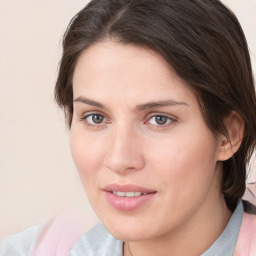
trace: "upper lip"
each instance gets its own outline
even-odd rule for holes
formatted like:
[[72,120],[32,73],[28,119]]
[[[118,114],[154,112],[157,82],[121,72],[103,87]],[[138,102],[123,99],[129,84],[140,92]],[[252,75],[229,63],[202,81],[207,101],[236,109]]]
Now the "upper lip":
[[103,190],[108,191],[112,191],[129,192],[134,192],[149,193],[153,193],[157,191],[147,188],[136,185],[130,184],[121,185],[119,184],[110,184],[103,187]]

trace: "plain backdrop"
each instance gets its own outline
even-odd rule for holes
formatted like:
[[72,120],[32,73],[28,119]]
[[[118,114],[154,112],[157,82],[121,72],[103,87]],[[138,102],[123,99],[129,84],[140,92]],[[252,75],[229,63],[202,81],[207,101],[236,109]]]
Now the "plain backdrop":
[[[74,0],[0,0],[0,239],[7,235],[21,230],[29,226],[43,222],[66,208],[81,207],[85,213],[85,217],[88,221],[88,228],[96,223],[97,219],[92,212],[82,188],[81,184],[70,155],[68,130],[65,126],[63,115],[54,102],[53,91],[56,78],[58,64],[61,54],[61,38],[69,21],[88,1]],[[225,0],[224,2],[236,13],[246,34],[251,52],[254,69],[256,64],[256,0]],[[256,180],[256,173],[249,179]]]

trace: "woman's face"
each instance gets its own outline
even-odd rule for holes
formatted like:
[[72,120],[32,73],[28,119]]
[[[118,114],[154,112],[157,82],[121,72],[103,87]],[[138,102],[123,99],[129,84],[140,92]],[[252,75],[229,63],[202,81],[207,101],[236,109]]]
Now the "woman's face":
[[179,78],[161,56],[151,51],[137,46],[107,41],[95,44],[83,52],[79,59],[75,69],[73,80],[74,100],[74,112],[70,135],[72,156],[80,175],[86,192],[94,210],[107,229],[115,236],[122,240],[141,240],[162,237],[192,225],[198,225],[213,212],[221,197],[220,186],[221,168],[217,163],[220,154],[219,143],[209,130],[204,121],[196,98],[193,92],[185,82]]

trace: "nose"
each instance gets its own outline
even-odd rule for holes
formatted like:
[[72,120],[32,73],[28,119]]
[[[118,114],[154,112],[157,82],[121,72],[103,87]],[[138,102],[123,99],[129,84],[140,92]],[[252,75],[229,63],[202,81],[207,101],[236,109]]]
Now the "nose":
[[109,142],[109,146],[105,161],[105,166],[111,170],[118,173],[123,174],[128,173],[126,172],[141,170],[144,166],[144,158],[140,136],[135,129],[121,128],[112,132],[111,138]]

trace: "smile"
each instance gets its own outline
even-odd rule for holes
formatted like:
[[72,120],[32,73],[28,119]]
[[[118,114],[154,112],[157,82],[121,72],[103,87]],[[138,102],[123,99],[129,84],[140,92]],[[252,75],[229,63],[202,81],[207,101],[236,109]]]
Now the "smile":
[[136,192],[128,192],[116,191],[112,191],[113,194],[118,196],[121,197],[137,197],[142,195],[146,195],[148,193]]

